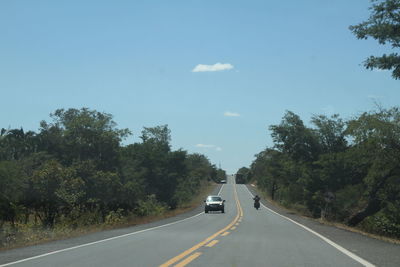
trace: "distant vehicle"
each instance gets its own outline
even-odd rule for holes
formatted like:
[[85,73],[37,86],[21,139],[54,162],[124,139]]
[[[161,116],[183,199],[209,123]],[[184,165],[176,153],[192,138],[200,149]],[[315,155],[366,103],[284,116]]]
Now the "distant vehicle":
[[226,180],[220,180],[220,183],[226,183]]
[[244,175],[242,174],[236,174],[235,178],[236,184],[244,184],[245,182]]
[[215,196],[211,195],[207,197],[208,198],[204,201],[205,203],[205,213],[207,213],[210,211],[220,211],[223,213],[225,212],[224,208],[224,204],[225,200],[221,200],[223,199],[219,196]]

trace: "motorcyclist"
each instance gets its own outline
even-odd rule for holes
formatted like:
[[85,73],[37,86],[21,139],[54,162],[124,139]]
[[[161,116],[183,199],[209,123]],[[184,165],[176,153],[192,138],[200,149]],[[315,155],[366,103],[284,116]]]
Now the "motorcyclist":
[[257,210],[260,206],[260,197],[257,195],[253,198],[254,202],[254,206]]

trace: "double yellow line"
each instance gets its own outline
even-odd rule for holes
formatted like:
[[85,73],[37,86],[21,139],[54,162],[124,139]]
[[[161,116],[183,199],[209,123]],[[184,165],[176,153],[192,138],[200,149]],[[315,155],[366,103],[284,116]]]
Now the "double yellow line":
[[[176,263],[205,245],[212,241],[217,237],[221,235],[222,237],[230,233],[226,231],[229,229],[239,221],[240,221],[243,216],[243,211],[239,201],[236,189],[236,184],[234,184],[234,197],[236,202],[237,214],[233,221],[225,227],[197,244],[178,255],[172,258],[166,262],[160,265],[160,267],[167,267],[172,265]],[[192,261],[196,258],[201,255],[201,252],[196,252],[175,266],[184,266]]]

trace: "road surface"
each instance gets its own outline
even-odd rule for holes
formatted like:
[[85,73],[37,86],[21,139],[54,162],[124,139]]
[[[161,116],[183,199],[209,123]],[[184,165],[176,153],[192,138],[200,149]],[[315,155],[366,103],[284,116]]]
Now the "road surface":
[[141,228],[134,227],[128,232],[118,235],[114,234],[106,238],[84,241],[84,236],[79,244],[72,242],[68,247],[68,240],[60,241],[62,245],[58,245],[51,249],[47,243],[46,252],[42,251],[32,252],[34,248],[26,248],[0,252],[0,266],[136,266],[267,266],[374,266],[374,264],[356,255],[330,240],[309,229],[262,206],[261,210],[255,210],[252,206],[252,195],[245,185],[234,185],[233,177],[229,177],[228,182],[221,187],[219,193],[226,201],[224,214],[219,212],[199,213],[187,218],[160,225],[148,225]]

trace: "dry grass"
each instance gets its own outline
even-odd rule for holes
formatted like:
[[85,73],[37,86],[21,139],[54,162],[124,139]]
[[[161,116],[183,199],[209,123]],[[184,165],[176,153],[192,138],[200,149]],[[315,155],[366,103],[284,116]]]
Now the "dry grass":
[[57,240],[61,240],[76,237],[101,231],[121,228],[144,224],[175,216],[192,210],[200,205],[203,199],[213,191],[216,185],[215,183],[209,183],[204,185],[198,195],[193,200],[183,207],[180,207],[174,210],[169,210],[159,215],[141,217],[137,216],[125,218],[123,222],[110,225],[104,224],[99,224],[87,226],[83,226],[76,229],[68,228],[57,229],[57,227],[52,230],[44,230],[40,228],[22,224],[15,226],[18,230],[17,234],[14,236],[15,240],[9,245],[3,246],[5,245],[0,244],[0,251],[9,249],[35,245]]

